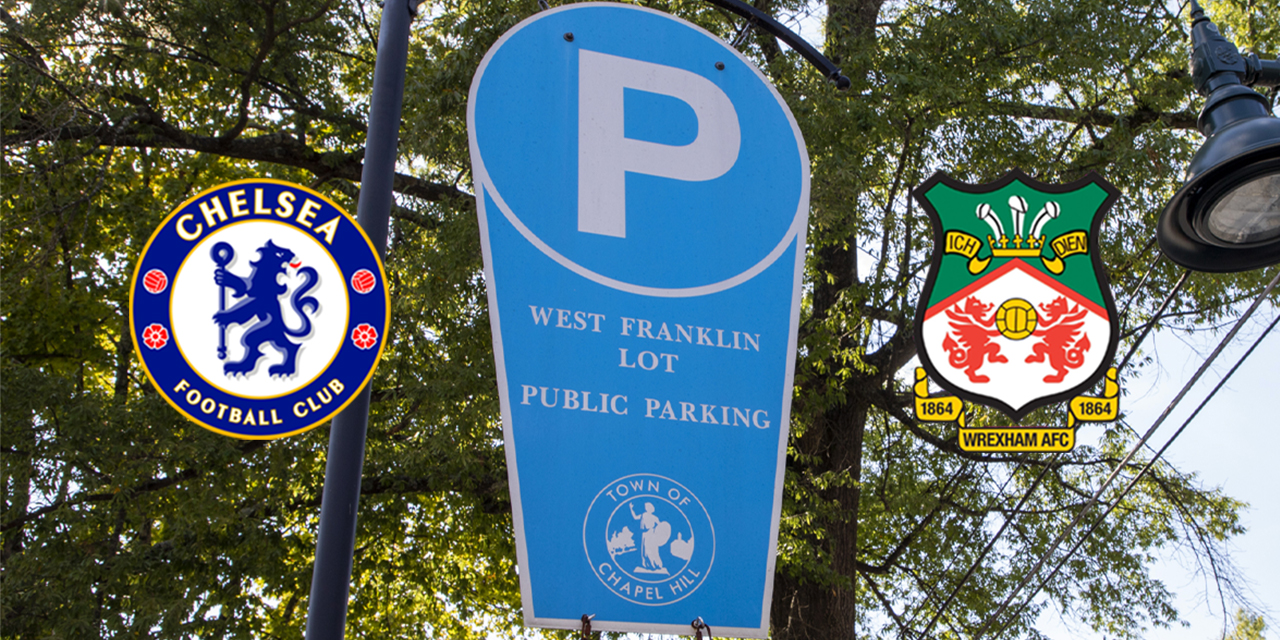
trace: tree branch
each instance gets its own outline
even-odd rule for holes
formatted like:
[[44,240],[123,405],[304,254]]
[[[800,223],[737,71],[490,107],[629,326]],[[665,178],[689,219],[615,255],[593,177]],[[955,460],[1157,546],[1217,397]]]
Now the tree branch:
[[[266,162],[305,169],[323,178],[337,178],[359,182],[363,171],[363,150],[346,153],[338,152],[320,153],[288,134],[276,133],[226,140],[220,137],[195,135],[172,126],[159,114],[134,95],[129,100],[139,107],[139,113],[123,127],[97,126],[69,126],[47,131],[33,126],[3,131],[0,142],[6,146],[39,141],[85,141],[102,147],[153,148],[186,150],[248,160]],[[428,201],[439,201],[455,198],[472,199],[472,195],[453,186],[425,181],[414,176],[396,172],[392,188],[399,193]]]
[[[59,499],[48,505],[0,525],[0,532],[7,531],[62,508],[97,502],[110,501],[119,496],[131,497],[164,489],[201,476],[205,472],[194,468],[189,468],[176,474],[160,478],[154,478],[125,489],[114,491],[91,494],[73,499]],[[263,440],[247,441],[237,447],[243,456],[263,447],[269,441]]]
[[1120,115],[1103,111],[1097,108],[1071,108],[1030,103],[1010,102],[988,102],[985,106],[989,108],[991,114],[1041,120],[1071,123],[1079,125],[1096,125],[1106,127],[1113,127],[1119,125],[1138,126],[1158,122],[1172,129],[1196,130],[1197,114],[1188,111],[1172,112],[1159,112],[1140,106],[1132,114]]

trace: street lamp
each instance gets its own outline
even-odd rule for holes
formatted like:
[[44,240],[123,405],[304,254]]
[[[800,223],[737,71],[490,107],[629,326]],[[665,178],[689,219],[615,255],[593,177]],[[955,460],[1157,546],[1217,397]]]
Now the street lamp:
[[1208,96],[1196,126],[1208,138],[1190,162],[1186,172],[1186,182],[1163,210],[1156,232],[1161,249],[1172,261],[1196,271],[1233,272],[1250,270],[1280,262],[1280,119],[1271,114],[1271,104],[1250,86],[1280,86],[1280,60],[1260,60],[1256,54],[1241,55],[1235,45],[1225,39],[1195,0],[1191,0],[1192,34],[1192,75],[1197,91]]

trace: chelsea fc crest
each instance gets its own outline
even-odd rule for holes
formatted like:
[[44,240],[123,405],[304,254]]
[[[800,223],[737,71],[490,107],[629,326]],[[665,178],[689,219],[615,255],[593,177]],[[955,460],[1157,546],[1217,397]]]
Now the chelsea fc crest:
[[999,409],[1017,421],[1037,407],[1068,400],[1094,385],[1105,374],[1119,342],[1116,310],[1097,245],[1103,215],[1120,195],[1096,173],[1066,185],[1044,184],[1015,169],[996,183],[970,186],[938,172],[913,193],[931,218],[935,249],[924,289],[919,300],[915,327],[919,356],[930,377],[960,397]]
[[132,337],[148,377],[167,401],[190,420],[219,433],[245,439],[271,439],[302,432],[325,422],[346,406],[371,378],[383,349],[390,312],[384,273],[376,251],[363,231],[341,208],[318,193],[296,184],[276,180],[256,179],[227,183],[205,191],[181,204],[163,222],[144,247],[133,278],[130,299]]

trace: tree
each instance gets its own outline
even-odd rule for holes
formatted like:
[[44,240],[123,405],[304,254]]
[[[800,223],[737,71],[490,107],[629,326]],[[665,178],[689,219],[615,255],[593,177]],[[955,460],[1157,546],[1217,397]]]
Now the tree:
[[1253,613],[1242,607],[1235,612],[1232,630],[1222,636],[1223,640],[1265,640],[1266,622],[1262,615]]
[[[327,430],[272,442],[238,442],[207,432],[177,416],[146,383],[127,334],[128,282],[142,245],[172,206],[211,184],[264,175],[311,185],[354,211],[378,19],[374,3],[175,0],[42,1],[4,4],[0,261],[3,497],[0,548],[3,629],[14,637],[149,635],[160,637],[296,637],[304,625]],[[1106,259],[1130,344],[1181,273],[1153,249],[1154,219],[1198,141],[1186,70],[1186,18],[1164,2],[1133,0],[956,0],[952,2],[829,0],[825,5],[762,0],[756,6],[781,18],[826,9],[826,50],[854,82],[841,93],[765,35],[749,29],[738,42],[786,96],[806,136],[813,164],[810,248],[773,620],[775,638],[972,636],[1135,439],[1128,424],[1109,425],[1101,444],[1061,456],[964,454],[952,434],[913,421],[900,371],[916,354],[909,327],[931,243],[926,222],[907,194],[937,168],[970,182],[990,181],[1015,166],[1044,181],[1064,182],[1096,169],[1125,192],[1105,226]],[[465,131],[466,96],[472,74],[486,49],[537,4],[440,0],[424,5],[414,24],[387,270],[394,308],[390,347],[375,379],[350,616],[352,636],[438,635],[461,638],[521,632],[508,495]],[[1035,616],[1050,600],[1102,631],[1127,638],[1177,619],[1168,590],[1145,571],[1156,548],[1183,543],[1223,568],[1222,542],[1241,531],[1237,502],[1162,463],[1128,497],[1000,636],[1034,635]],[[1198,326],[1218,321],[1259,286],[1257,273],[1230,277],[1193,276],[1161,325]],[[1224,0],[1207,7],[1243,48],[1280,44],[1275,0]],[[732,40],[745,23],[703,2],[650,2]],[[960,580],[1005,517],[1014,524],[962,586]]]

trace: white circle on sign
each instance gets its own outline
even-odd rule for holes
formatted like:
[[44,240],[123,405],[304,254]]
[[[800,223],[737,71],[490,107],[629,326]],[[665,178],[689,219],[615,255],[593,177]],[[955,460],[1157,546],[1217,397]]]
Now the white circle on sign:
[[[646,473],[625,476],[607,484],[590,503],[583,524],[583,541],[585,557],[600,583],[618,597],[643,606],[664,606],[683,600],[705,583],[715,562],[716,552],[715,528],[705,506],[686,486],[665,476]],[[668,595],[661,598],[641,597],[642,593],[654,595],[657,589]]]
[[[248,398],[262,399],[283,396],[309,384],[327,368],[341,347],[347,331],[348,303],[345,280],[330,254],[314,237],[288,224],[267,220],[248,220],[215,228],[190,252],[174,278],[170,309],[174,340],[185,360],[202,379],[227,393]],[[216,264],[210,253],[215,245],[225,242],[231,246],[235,254],[225,269],[236,278],[252,280],[265,291],[252,302],[262,314],[245,315],[242,322],[229,323],[224,330],[212,319],[219,309],[220,286],[215,283]],[[253,331],[274,333],[281,321],[286,334],[276,337],[297,346],[291,373],[280,370],[289,368],[287,351],[271,341],[246,345],[246,335]],[[296,291],[307,286],[306,267],[315,269],[315,284],[299,298],[312,297],[320,304],[313,312],[307,304],[297,309],[292,301]],[[277,249],[291,253],[294,267],[266,259],[256,270],[252,263],[260,261],[268,240]],[[231,287],[225,287],[225,309],[231,309],[246,300],[246,296],[235,297]],[[228,373],[227,368],[237,362],[252,366],[245,373]],[[310,331],[302,335],[290,335],[305,328],[309,319]],[[271,316],[278,308],[279,318],[264,319],[262,315]],[[225,348],[225,357],[219,358],[220,342]],[[283,284],[283,293],[274,293]]]
[[750,61],[705,30],[660,12],[630,5],[582,4],[543,11],[504,34],[485,56],[472,83],[467,117],[483,232],[490,238],[484,213],[495,206],[519,236],[562,267],[592,281],[622,291],[658,297],[692,297],[729,289],[760,274],[791,248],[802,252],[809,197],[809,160],[799,128],[781,96]]

